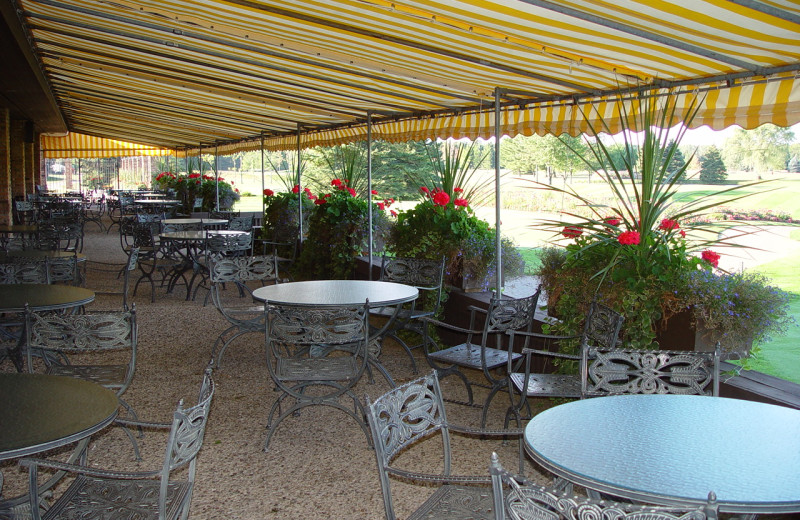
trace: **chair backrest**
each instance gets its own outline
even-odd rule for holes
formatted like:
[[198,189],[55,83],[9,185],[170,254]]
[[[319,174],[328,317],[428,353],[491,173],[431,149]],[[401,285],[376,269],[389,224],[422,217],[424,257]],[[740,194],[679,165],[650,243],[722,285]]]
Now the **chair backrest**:
[[440,260],[421,259],[406,257],[389,257],[384,254],[381,264],[380,280],[415,286],[420,292],[420,298],[426,298],[432,301],[423,303],[434,310],[438,309],[441,299],[444,271],[444,257]]
[[164,214],[159,212],[153,213],[140,213],[142,212],[136,214],[136,218],[137,222],[142,223],[146,223],[159,222],[165,218]]
[[263,282],[278,281],[278,269],[276,257],[271,255],[264,255],[260,256],[209,258],[209,277],[212,284],[216,284],[229,282],[234,283],[245,283],[251,281],[259,281]]
[[718,516],[715,493],[709,493],[708,501],[704,506],[682,509],[674,506],[664,507],[626,503],[580,497],[563,491],[541,486],[520,475],[514,475],[503,468],[496,453],[492,453],[489,470],[492,481],[495,520],[596,520],[600,519],[629,520],[715,520]]
[[394,388],[372,402],[367,397],[367,416],[372,436],[387,520],[395,519],[389,476],[393,473],[398,474],[392,466],[393,460],[409,446],[422,439],[437,433],[441,433],[442,451],[441,458],[438,453],[431,459],[442,463],[441,475],[451,475],[451,461],[450,436],[442,394],[437,375],[434,370],[432,373]]
[[363,343],[367,341],[369,332],[368,317],[369,302],[361,305],[342,305],[312,306],[280,304],[267,304],[267,342],[285,346],[292,345],[302,347],[322,345],[329,346]]
[[[489,335],[494,336],[496,340],[496,348],[500,347],[506,332],[510,330],[521,330],[529,332],[532,328],[539,297],[541,293],[541,286],[533,295],[521,298],[492,298],[489,306],[484,324],[481,342],[482,346],[489,346]],[[472,342],[471,334],[468,338],[468,342]],[[525,345],[528,345],[528,338],[525,338]],[[472,323],[470,328],[474,330]]]
[[714,352],[708,352],[596,348],[591,346],[583,349],[581,362],[582,396],[587,397],[622,394],[666,394],[719,395],[719,372],[720,352],[719,345]]
[[202,446],[212,399],[215,389],[210,366],[205,372],[197,405],[185,408],[181,399],[174,414],[168,440],[162,472],[159,500],[159,518],[170,518],[167,514],[167,495],[171,472],[188,465],[187,479],[189,486],[188,495],[182,505],[186,510],[187,515],[196,473],[196,458]]
[[239,255],[239,256],[252,251],[253,241],[253,236],[252,232],[246,233],[236,233],[234,234],[209,232],[206,239],[205,246],[206,255],[210,258],[218,258],[224,256]]
[[619,334],[624,321],[624,316],[605,305],[593,300],[590,306],[585,323],[582,338],[582,344],[603,348],[613,348],[617,346],[619,342]]
[[7,257],[0,265],[0,283],[7,284],[49,284],[47,265],[44,258],[12,257]]
[[235,216],[229,218],[228,227],[229,230],[246,231],[252,231],[254,224],[254,218],[251,214],[250,216]]
[[36,351],[46,350],[64,353],[85,353],[116,350],[130,350],[130,357],[127,380],[129,384],[135,366],[137,338],[136,312],[135,307],[129,311],[108,311],[79,314],[70,314],[38,313],[26,309],[25,318],[26,348],[29,369],[33,371],[32,354]]
[[131,273],[138,268],[138,260],[140,249],[137,247],[132,247],[129,253],[128,260],[126,264],[123,276],[123,310],[127,311],[129,310],[128,299],[128,295]]
[[199,231],[203,230],[202,222],[182,223],[167,223],[161,222],[161,232],[164,233],[168,232],[187,231]]
[[77,256],[73,255],[65,257],[46,257],[45,260],[47,271],[48,283],[66,283],[74,285],[78,285],[80,281],[78,270]]

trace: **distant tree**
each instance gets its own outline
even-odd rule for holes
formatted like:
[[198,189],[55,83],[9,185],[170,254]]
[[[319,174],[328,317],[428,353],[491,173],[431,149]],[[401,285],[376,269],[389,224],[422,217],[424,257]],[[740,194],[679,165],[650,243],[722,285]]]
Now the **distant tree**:
[[798,156],[797,155],[793,155],[789,162],[787,166],[787,170],[792,173],[800,173],[800,160],[798,160]]
[[794,139],[794,134],[790,128],[784,128],[769,124],[765,124],[752,130],[737,129],[732,136],[726,140],[724,145],[725,161],[731,168],[757,172],[763,172],[785,168],[790,156],[789,152],[790,144]]
[[[683,154],[677,147],[669,163],[666,167],[666,171],[670,174],[671,177],[678,173],[685,164],[686,160]],[[680,183],[686,179],[686,170],[684,169],[681,173],[680,177],[678,180]],[[670,142],[667,147],[670,148],[674,145],[674,142]]]
[[718,149],[712,145],[708,149],[704,155],[700,157],[700,168],[699,179],[703,182],[713,184],[723,182],[727,177],[727,171]]

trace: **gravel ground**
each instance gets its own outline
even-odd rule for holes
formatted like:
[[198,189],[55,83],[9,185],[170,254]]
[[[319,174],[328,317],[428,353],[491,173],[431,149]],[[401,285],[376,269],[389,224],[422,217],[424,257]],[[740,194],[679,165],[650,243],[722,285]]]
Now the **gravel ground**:
[[[196,488],[191,507],[191,518],[199,519],[384,518],[383,506],[375,459],[363,432],[349,416],[329,407],[308,407],[296,417],[287,418],[275,433],[268,452],[263,451],[268,411],[277,395],[266,371],[263,334],[248,334],[234,342],[213,375],[217,386],[204,443],[198,459]],[[179,286],[172,295],[157,287],[155,303],[150,303],[150,286],[141,286],[135,298],[139,331],[139,351],[135,377],[124,397],[145,421],[168,421],[179,399],[194,400],[215,339],[228,324],[212,305],[203,306],[203,292],[194,303],[184,301],[185,289]],[[90,222],[86,230],[85,254],[88,258],[87,286],[98,292],[97,298],[86,310],[121,309],[121,281],[115,275],[126,259],[120,248],[116,226],[106,235]],[[108,428],[93,439],[89,455],[90,465],[138,470],[160,468],[166,438],[158,433],[147,432],[141,442],[144,461],[135,463],[129,442],[118,428]],[[491,451],[497,451],[505,464],[515,468],[517,457],[517,443],[478,439],[456,438],[454,471],[464,474],[487,474]],[[414,379],[407,355],[395,344],[387,340],[381,360],[398,383]],[[395,507],[398,517],[407,517],[431,490],[393,481]],[[5,478],[4,497],[14,496],[25,489],[27,477],[12,460],[0,465]],[[452,421],[478,427],[481,410],[448,403],[447,412]],[[432,446],[417,446],[408,453],[408,464],[430,469],[439,463]],[[365,377],[356,388],[357,395],[377,397],[390,388],[378,374],[373,384]],[[508,398],[500,394],[490,412],[490,427],[501,427]],[[455,399],[464,398],[464,387],[455,378],[446,378],[442,383],[444,395]],[[530,463],[525,472],[543,484],[546,480]],[[415,352],[419,367],[427,366],[420,352]],[[10,363],[3,363],[0,370],[12,370]],[[486,397],[479,388],[476,399]],[[476,380],[483,375],[471,374]]]

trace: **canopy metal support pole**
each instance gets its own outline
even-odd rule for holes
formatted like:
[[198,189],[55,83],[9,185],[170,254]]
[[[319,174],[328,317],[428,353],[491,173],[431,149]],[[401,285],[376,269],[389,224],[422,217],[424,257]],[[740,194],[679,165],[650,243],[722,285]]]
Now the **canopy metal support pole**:
[[302,197],[303,195],[301,173],[301,124],[297,123],[296,150],[297,155],[296,160],[296,176],[298,188],[298,195],[299,231],[299,241],[302,245],[304,236],[303,221],[303,204]]
[[[202,179],[203,173],[202,147],[202,144],[198,144],[198,153],[199,167],[200,179]],[[190,215],[194,210],[194,200],[188,202],[191,204]],[[195,194],[195,198],[198,196]],[[203,209],[201,205],[201,210]]]
[[215,155],[214,159],[215,181],[216,194],[215,199],[215,210],[220,212],[219,199],[219,177],[220,177],[219,173],[218,152],[218,143],[215,143],[215,152],[214,150]]
[[370,110],[367,113],[367,147],[366,151],[367,167],[367,188],[366,199],[368,202],[368,280],[372,280],[373,239],[373,214],[372,191],[372,157],[371,153],[372,141],[372,114]]
[[495,126],[494,130],[495,144],[494,164],[495,168],[495,202],[496,222],[495,226],[496,234],[496,282],[495,297],[500,298],[502,287],[502,252],[501,229],[501,202],[500,181],[501,177],[500,168],[500,135],[501,131],[500,116],[501,118],[500,87],[495,87]]
[[262,209],[261,213],[262,217],[262,226],[263,224],[263,217],[265,213],[265,206],[266,204],[264,195],[265,187],[265,175],[264,152],[264,136],[263,131],[260,136],[260,142],[261,176],[261,191]]
[[81,196],[83,195],[82,182],[82,171],[81,165],[82,167],[82,162],[81,158],[78,158],[78,174],[79,190],[78,190]]

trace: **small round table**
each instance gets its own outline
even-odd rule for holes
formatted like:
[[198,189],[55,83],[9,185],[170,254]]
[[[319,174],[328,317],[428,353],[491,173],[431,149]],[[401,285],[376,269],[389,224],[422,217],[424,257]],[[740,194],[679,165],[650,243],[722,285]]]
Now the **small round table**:
[[696,506],[705,504],[709,493],[715,492],[720,512],[751,514],[775,514],[800,511],[800,410],[744,400],[692,395],[621,395],[575,401],[546,410],[533,417],[525,428],[525,447],[532,458],[547,470],[574,483],[605,493],[633,500],[665,505]]
[[253,290],[253,298],[266,303],[311,306],[338,305],[363,305],[368,299],[371,308],[384,307],[394,307],[394,312],[382,327],[370,331],[370,363],[382,373],[392,387],[396,386],[389,373],[377,359],[380,353],[379,337],[390,327],[403,303],[415,300],[420,293],[415,287],[392,282],[356,280],[317,280],[285,283],[261,287]]
[[32,311],[46,311],[73,308],[91,303],[96,298],[93,290],[75,286],[55,284],[0,284],[0,312],[24,312],[26,303]]
[[119,402],[114,392],[96,383],[72,377],[40,374],[10,374],[2,373],[0,377],[0,415],[3,419],[0,423],[0,460],[21,457],[69,444],[87,437],[107,426],[116,418]]

